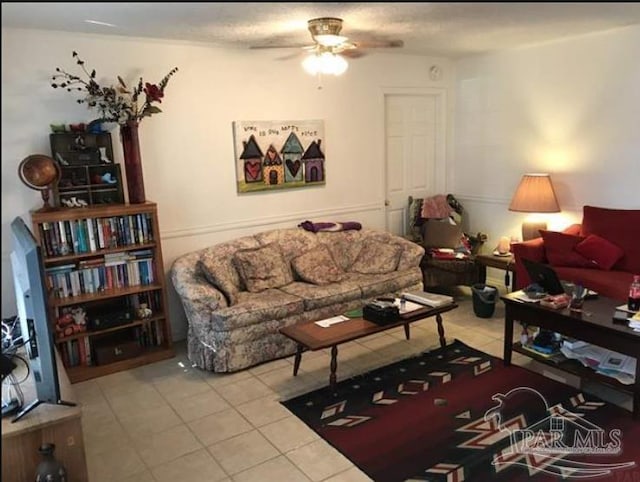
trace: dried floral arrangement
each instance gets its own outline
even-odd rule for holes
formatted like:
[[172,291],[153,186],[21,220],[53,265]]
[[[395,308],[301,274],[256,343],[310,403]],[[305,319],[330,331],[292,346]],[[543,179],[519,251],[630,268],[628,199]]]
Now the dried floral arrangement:
[[83,71],[83,77],[68,72],[58,67],[52,78],[51,87],[65,89],[69,92],[84,92],[86,95],[76,100],[80,104],[85,104],[92,109],[97,109],[100,113],[100,119],[105,122],[115,122],[123,126],[132,121],[138,122],[144,118],[163,111],[156,104],[161,103],[164,96],[164,92],[171,77],[179,70],[176,66],[156,84],[145,82],[140,78],[134,89],[129,89],[123,79],[117,75],[117,85],[101,86],[96,80],[96,72],[94,68],[89,72],[78,53],[74,51],[72,56]]

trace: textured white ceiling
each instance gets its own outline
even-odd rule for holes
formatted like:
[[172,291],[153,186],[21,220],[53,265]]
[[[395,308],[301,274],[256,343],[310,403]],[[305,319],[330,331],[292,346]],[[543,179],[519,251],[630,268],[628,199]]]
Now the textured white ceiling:
[[[355,41],[378,40],[403,40],[405,53],[449,56],[453,58],[522,46],[640,23],[640,3],[330,3],[196,3],[186,2],[154,3],[8,3],[2,2],[2,27],[44,29],[205,42],[224,47],[245,48],[275,44],[309,44],[310,38],[306,24],[308,19],[320,16],[336,16],[344,19],[343,34]],[[86,19],[113,24],[112,26],[87,23]]]

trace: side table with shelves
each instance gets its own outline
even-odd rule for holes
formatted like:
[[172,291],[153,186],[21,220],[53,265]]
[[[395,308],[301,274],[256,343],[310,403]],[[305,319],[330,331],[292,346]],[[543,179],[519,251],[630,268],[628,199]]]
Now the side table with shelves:
[[487,267],[489,267],[505,271],[507,275],[510,274],[511,280],[511,291],[515,290],[516,283],[515,268],[515,262],[513,254],[506,256],[499,256],[492,254],[479,254],[475,256],[475,261],[479,268],[479,283],[486,283],[487,271]]
[[156,204],[151,202],[141,204],[129,204],[68,208],[32,212],[33,231],[43,251],[45,276],[47,280],[51,318],[62,325],[61,320],[79,316],[87,325],[69,332],[57,327],[55,341],[71,383],[81,381],[171,357],[173,353]]

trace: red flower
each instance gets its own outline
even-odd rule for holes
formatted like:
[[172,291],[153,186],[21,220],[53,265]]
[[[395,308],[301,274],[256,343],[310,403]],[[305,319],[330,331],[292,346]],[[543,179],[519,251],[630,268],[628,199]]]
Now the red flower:
[[146,95],[149,103],[154,101],[161,102],[161,99],[164,95],[163,91],[155,84],[145,83],[144,91]]

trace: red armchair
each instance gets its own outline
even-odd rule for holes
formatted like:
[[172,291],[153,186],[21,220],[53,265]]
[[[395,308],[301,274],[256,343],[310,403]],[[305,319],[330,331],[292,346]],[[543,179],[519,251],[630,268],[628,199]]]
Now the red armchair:
[[512,248],[515,260],[516,288],[520,289],[532,283],[522,263],[523,258],[550,264],[561,279],[573,282],[578,282],[604,296],[623,301],[627,300],[629,287],[635,274],[640,274],[640,210],[631,210],[611,209],[589,206],[584,206],[582,224],[573,224],[561,232],[585,239],[591,235],[595,238],[614,245],[615,250],[621,249],[623,254],[609,270],[602,266],[581,264],[568,256],[554,257],[555,263],[549,261],[548,255],[549,248],[542,237],[528,241],[514,244]]

